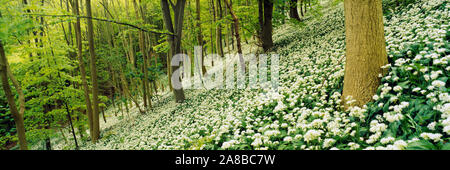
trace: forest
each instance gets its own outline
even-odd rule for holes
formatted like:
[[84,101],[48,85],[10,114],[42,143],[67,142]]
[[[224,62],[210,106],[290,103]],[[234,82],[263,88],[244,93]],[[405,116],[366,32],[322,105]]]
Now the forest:
[[0,0],[0,150],[450,150],[450,98],[447,84],[450,68],[448,61],[450,57],[450,0]]

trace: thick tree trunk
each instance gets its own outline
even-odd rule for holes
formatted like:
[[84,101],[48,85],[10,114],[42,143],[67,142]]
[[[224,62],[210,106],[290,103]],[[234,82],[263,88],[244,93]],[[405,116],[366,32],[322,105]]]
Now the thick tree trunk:
[[264,28],[264,12],[263,1],[265,0],[258,0],[258,14],[259,28],[258,37],[262,45],[262,31]]
[[[99,108],[98,103],[99,105],[98,96],[98,89],[97,74],[96,61],[96,57],[94,45],[94,38],[93,31],[94,33],[92,19],[88,18],[87,20],[88,32],[88,36],[89,50],[91,58],[90,64],[91,68],[91,75],[92,85],[93,111],[93,137],[92,141],[95,143],[98,139],[100,134],[99,117]],[[91,6],[91,0],[86,0],[86,5],[87,17],[92,17]]]
[[[385,72],[380,67],[388,63],[385,45],[382,5],[382,0],[345,0],[344,6],[345,10],[346,42],[346,59],[344,85],[342,99],[345,109],[352,105],[361,106],[370,101],[379,85],[380,81],[379,74],[383,74]],[[356,102],[352,104],[347,104],[346,96],[351,96]]]
[[259,9],[259,13],[260,31],[261,29],[260,37],[264,51],[266,51],[270,50],[273,46],[272,32],[273,32],[272,22],[273,8],[273,4],[274,3],[269,0],[260,0],[259,5],[258,3]]
[[[168,0],[161,0],[161,5],[163,14],[163,18],[165,25],[168,30],[173,35],[167,35],[167,39],[170,45],[170,52],[171,56],[169,58],[173,56],[181,53],[181,42],[183,22],[184,12],[185,7],[186,3],[186,0],[178,0],[174,8],[174,22],[172,22],[169,6]],[[184,92],[180,81],[181,88],[174,88],[173,90],[176,102],[180,103],[185,100]],[[174,73],[174,71],[178,70],[179,66],[171,66],[172,76]],[[175,75],[175,77],[180,77],[178,71],[178,75]],[[171,81],[171,77],[169,77],[169,81]]]

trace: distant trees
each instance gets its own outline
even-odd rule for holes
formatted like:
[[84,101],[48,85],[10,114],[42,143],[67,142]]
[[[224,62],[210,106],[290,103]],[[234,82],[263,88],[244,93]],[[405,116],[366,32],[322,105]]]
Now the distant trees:
[[[146,45],[144,32],[141,29],[139,32],[139,46],[142,56],[143,60],[142,65],[142,70],[144,74],[142,83],[143,91],[143,95],[144,107],[146,108],[151,107],[151,100],[149,92],[148,73],[148,58],[146,51]],[[144,20],[143,12],[140,7],[138,7],[136,0],[133,0],[133,5],[135,10],[136,18],[136,19],[140,19]]]
[[[346,59],[343,94],[342,96],[345,108],[353,105],[357,106],[361,106],[370,101],[380,83],[380,79],[377,75],[385,73],[380,67],[388,63],[385,45],[382,5],[382,0],[344,0],[345,16],[346,42]],[[351,96],[356,102],[352,104],[347,103],[347,96]]]

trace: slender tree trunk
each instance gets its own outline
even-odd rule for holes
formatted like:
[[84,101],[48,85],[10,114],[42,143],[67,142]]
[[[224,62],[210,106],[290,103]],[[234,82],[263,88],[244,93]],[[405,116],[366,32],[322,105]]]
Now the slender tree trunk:
[[[83,136],[83,134],[85,131],[83,124],[79,124],[77,128],[78,128],[79,134],[82,141],[83,139],[84,134]],[[77,122],[80,121],[80,117],[78,115],[77,118]]]
[[[148,49],[146,50],[144,50],[146,55],[145,54],[145,58],[146,60],[144,62],[145,66],[145,70],[144,75],[146,79],[147,85],[147,95],[148,107],[151,108],[152,106],[151,97],[152,99],[151,87],[148,74],[148,67],[151,67],[151,56],[150,54],[151,50],[151,40],[148,34],[145,34],[143,31],[144,36],[144,49]],[[139,0],[139,7],[141,19],[145,22],[145,15],[144,10],[142,6],[141,0]],[[146,48],[145,44],[149,44],[150,46],[150,48]]]
[[[143,86],[143,94],[144,108],[147,109],[148,109],[148,104],[149,102],[147,96],[149,95],[148,92],[148,76],[147,61],[147,57],[145,44],[144,33],[143,31],[139,31],[139,45],[140,49],[143,59],[142,68],[144,75],[143,82],[142,80]],[[139,8],[137,3],[136,0],[133,0],[133,5],[135,10],[136,18],[139,19],[140,17]],[[141,19],[144,20],[144,16],[142,15]]]
[[[25,129],[23,117],[23,112],[22,114],[18,111],[8,80],[8,63],[4,49],[2,41],[0,39],[0,75],[4,92],[7,99],[8,104],[15,123],[18,136],[19,140],[20,149],[23,150],[28,150],[26,138],[25,133]],[[1,12],[0,14],[0,19],[1,17]]]
[[[223,57],[224,56],[222,40],[222,26],[219,21],[218,25],[217,23],[216,32],[216,47],[219,55]],[[222,20],[223,15],[222,11],[222,7],[221,0],[216,0],[216,5],[218,20]]]
[[[346,0],[344,4],[345,12],[346,40],[346,60],[343,92],[342,99],[345,108],[355,105],[360,107],[370,101],[379,85],[380,81],[379,74],[384,74],[386,70],[382,70],[380,67],[388,63],[385,45],[382,5],[382,0]],[[352,104],[347,104],[346,97],[351,96],[356,102]]]
[[242,52],[241,40],[239,30],[239,20],[235,14],[231,5],[232,4],[227,1],[229,0],[224,0],[229,10],[229,12],[232,17],[234,25],[234,33],[237,43],[237,48],[240,62],[241,68],[241,70],[245,71],[245,63]]
[[76,148],[74,149],[78,150],[79,147],[78,144],[75,132],[72,121],[71,112],[67,104],[67,103],[64,102],[64,104],[66,108],[67,116],[69,120],[70,125],[74,139],[75,144]]
[[[141,114],[144,114],[145,113],[144,110],[141,109],[135,97],[132,96],[129,91],[128,84],[126,80],[125,76],[121,67],[120,68],[120,78],[122,82],[123,86],[123,89],[124,95],[129,97],[134,102],[138,109]],[[128,107],[126,102],[125,105],[127,107]]]
[[214,28],[213,26],[215,25],[216,21],[216,16],[215,11],[214,2],[215,1],[211,0],[209,2],[210,7],[209,11],[211,16],[212,16],[211,22],[209,23],[211,23],[210,32],[210,43],[211,47],[210,49],[210,53],[213,54],[215,53],[215,48],[216,50],[214,43],[214,35],[213,37],[214,32]]
[[[80,18],[77,18],[76,24],[75,27],[76,40],[77,48],[77,53],[80,70],[83,89],[84,91],[84,96],[85,100],[88,119],[88,123],[91,137],[92,140],[94,138],[93,127],[93,112],[89,94],[89,88],[87,83],[85,66],[82,53],[82,46],[81,27]],[[74,0],[74,4],[72,6],[74,15],[80,15],[79,8],[79,0]]]
[[115,104],[116,91],[117,87],[116,86],[116,82],[114,72],[113,72],[111,67],[109,67],[110,74],[112,79],[112,83],[111,81],[112,85],[111,90],[112,91],[111,98],[114,112],[114,116],[117,116],[116,103]]
[[303,3],[304,5],[304,0],[301,0],[300,3],[300,8],[301,16],[304,17],[304,8]]
[[306,15],[307,11],[307,4],[308,6],[307,2],[302,3],[304,4],[304,12]]
[[105,108],[103,107],[101,107],[102,116],[105,124],[106,122],[107,124],[107,122],[105,114]]
[[[235,36],[234,31],[234,23],[235,22],[231,23],[229,29],[230,27],[231,33],[231,45],[233,51],[235,48],[235,47],[234,43],[235,45],[234,34]],[[230,0],[230,6],[234,5],[233,4],[232,0]],[[228,10],[228,4],[225,4],[227,7]],[[230,13],[229,10],[228,13]]]
[[63,137],[65,144],[69,143],[68,142],[67,138],[64,133],[62,129],[64,128],[62,127],[60,128],[58,128],[60,132]]
[[167,64],[166,62],[167,68],[167,72],[168,80],[169,90],[173,92],[173,87],[171,81],[172,74],[170,73],[172,73],[170,65],[171,65],[171,55],[172,57],[171,53],[173,52],[169,51],[166,56],[166,58]]
[[[198,29],[197,35],[198,45],[202,47],[203,50],[204,48],[203,49],[204,42],[202,33],[201,24],[201,11],[200,0],[196,0],[196,25]],[[201,66],[202,68],[202,73],[205,74],[206,72],[206,68],[204,64],[204,56],[206,56],[202,54],[201,60],[202,64]]]
[[[100,134],[99,117],[99,108],[98,103],[99,105],[98,96],[98,89],[97,74],[96,61],[96,57],[94,45],[94,38],[93,31],[94,33],[92,19],[89,18],[87,19],[88,33],[89,50],[91,58],[90,64],[91,66],[91,77],[93,89],[92,88],[93,104],[93,137],[92,141],[95,143],[98,139]],[[87,17],[92,17],[91,6],[91,0],[86,0],[86,5]]]

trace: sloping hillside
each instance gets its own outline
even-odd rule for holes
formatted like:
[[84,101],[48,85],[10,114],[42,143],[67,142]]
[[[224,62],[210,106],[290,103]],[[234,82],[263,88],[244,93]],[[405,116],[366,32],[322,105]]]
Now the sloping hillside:
[[[395,9],[387,8],[385,14],[385,32],[390,65],[385,65],[389,70],[371,103],[363,108],[354,107],[347,111],[343,111],[340,105],[343,82],[345,58],[345,35],[343,5],[329,6],[323,10],[323,16],[317,18],[311,17],[303,27],[291,24],[281,26],[275,30],[274,37],[275,48],[273,52],[280,55],[280,85],[278,91],[266,90],[186,90],[186,103],[176,104],[171,93],[165,93],[158,99],[154,99],[155,106],[152,112],[141,116],[135,107],[131,109],[131,115],[118,118],[113,116],[114,109],[110,108],[108,114],[112,120],[106,125],[102,125],[102,139],[95,144],[87,143],[82,145],[81,149],[438,149],[449,148],[450,122],[450,109],[447,80],[450,68],[448,64],[450,49],[448,41],[450,37],[448,23],[450,15],[450,5],[447,0],[418,0],[417,2]],[[56,147],[62,148],[67,145],[60,141]]]

